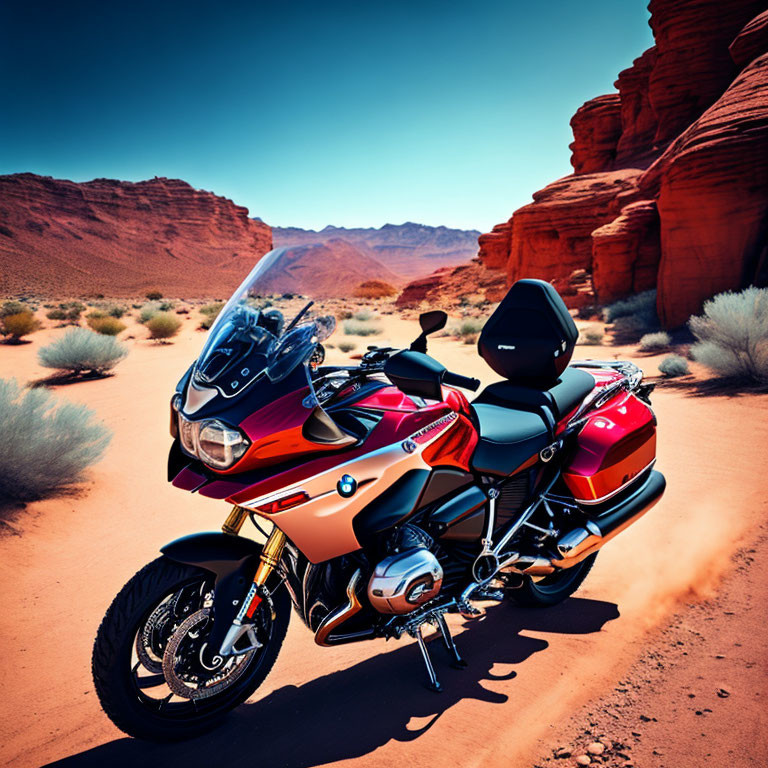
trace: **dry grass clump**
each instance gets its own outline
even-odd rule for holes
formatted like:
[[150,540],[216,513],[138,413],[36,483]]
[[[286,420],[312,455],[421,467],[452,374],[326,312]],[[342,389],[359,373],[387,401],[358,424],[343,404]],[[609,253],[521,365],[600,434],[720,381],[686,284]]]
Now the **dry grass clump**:
[[214,302],[200,307],[200,312],[203,316],[200,322],[200,327],[206,330],[210,328],[216,318],[220,313],[224,306],[224,302]]
[[660,372],[667,378],[673,378],[689,374],[690,372],[687,360],[679,355],[673,354],[664,358],[660,363],[658,367]]
[[353,296],[366,299],[372,299],[387,298],[396,295],[398,291],[393,285],[385,281],[373,279],[360,284],[353,290]]
[[604,330],[599,326],[590,326],[580,333],[577,343],[581,345],[597,345],[601,344],[604,338]]
[[46,389],[23,390],[14,379],[0,379],[0,432],[3,436],[0,446],[0,498],[27,501],[36,499],[79,482],[85,469],[97,461],[101,457],[111,438],[109,431],[101,424],[95,421],[93,412],[84,406],[60,402]]
[[100,334],[108,336],[116,336],[126,329],[126,325],[118,319],[100,312],[91,312],[87,318],[87,322],[90,328]]
[[41,324],[32,311],[28,309],[10,314],[6,314],[0,318],[0,333],[7,337],[7,343],[20,343],[23,337],[32,333],[40,329]]
[[641,337],[639,344],[640,351],[649,352],[653,352],[662,351],[669,348],[672,343],[672,339],[668,333],[663,331],[659,332],[646,334]]
[[369,336],[381,334],[381,328],[377,325],[353,318],[344,322],[343,325],[344,333],[348,335],[353,335],[366,337]]
[[739,293],[727,292],[717,295],[704,304],[702,315],[691,317],[688,324],[691,331],[699,341],[690,348],[693,358],[723,377],[760,385],[768,384],[768,288],[750,287]]
[[145,324],[150,333],[150,338],[157,340],[162,340],[170,338],[178,334],[183,322],[176,316],[168,312],[158,312]]
[[74,374],[91,374],[102,375],[111,369],[127,355],[127,349],[113,337],[101,335],[80,327],[70,329],[60,338],[39,350],[38,355],[39,362],[46,367]]

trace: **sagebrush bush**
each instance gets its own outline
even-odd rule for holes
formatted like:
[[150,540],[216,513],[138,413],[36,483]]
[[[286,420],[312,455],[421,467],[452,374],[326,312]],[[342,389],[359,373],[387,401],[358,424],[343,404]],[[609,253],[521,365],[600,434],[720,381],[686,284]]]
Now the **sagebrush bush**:
[[604,337],[604,330],[599,326],[594,326],[586,329],[580,333],[578,343],[584,345],[599,345],[602,341]]
[[0,318],[10,315],[18,314],[23,312],[30,311],[30,309],[28,305],[22,302],[15,300],[9,300],[0,305]]
[[665,377],[670,378],[686,375],[690,373],[688,363],[686,359],[676,354],[672,354],[664,358],[659,364],[658,369]]
[[368,336],[377,335],[381,333],[381,327],[355,319],[351,319],[346,321],[343,324],[344,331],[347,335]]
[[344,353],[347,353],[352,351],[356,348],[356,344],[352,342],[342,341],[337,344],[339,350]]
[[200,323],[200,328],[209,329],[220,312],[223,308],[224,304],[223,302],[216,302],[205,305],[199,309],[203,317]]
[[138,317],[139,323],[145,324],[160,311],[160,304],[156,301],[152,301],[142,306]]
[[12,314],[8,314],[0,318],[0,333],[9,338],[11,342],[18,342],[25,336],[34,332],[40,329],[41,324],[30,309],[25,310]]
[[391,284],[381,280],[369,280],[360,284],[354,289],[353,294],[355,297],[373,299],[390,297],[397,294],[397,289]]
[[166,312],[158,312],[145,324],[150,333],[150,338],[160,340],[170,338],[176,335],[181,327],[182,321],[173,314]]
[[36,499],[79,482],[85,469],[97,461],[101,457],[111,438],[109,431],[101,424],[95,421],[93,412],[84,406],[59,402],[47,389],[22,390],[15,380],[0,379],[0,434],[4,435],[0,443],[0,497],[22,501]]
[[111,369],[127,355],[127,349],[113,337],[100,335],[92,331],[80,327],[70,329],[60,338],[38,351],[39,362],[45,367],[78,374],[83,373],[102,374]]
[[699,341],[691,347],[691,354],[695,360],[721,375],[754,383],[768,384],[768,288],[750,287],[739,293],[728,292],[720,294],[705,302],[702,315],[691,317],[688,324],[691,331]]
[[126,325],[116,318],[108,315],[101,316],[91,312],[88,317],[88,325],[95,331],[100,334],[108,336],[116,336],[126,329]]
[[456,329],[456,334],[461,337],[476,336],[480,333],[484,325],[484,320],[479,318],[464,318]]
[[157,290],[152,290],[145,294],[146,298],[150,301],[157,301],[163,298],[163,294]]
[[46,317],[51,320],[65,320],[67,317],[67,313],[64,309],[56,308],[57,309],[52,309],[46,313]]
[[603,318],[605,322],[611,323],[621,317],[635,316],[643,318],[648,325],[654,325],[658,323],[656,304],[656,290],[649,290],[612,303],[603,309]]
[[639,344],[639,349],[646,352],[657,351],[662,351],[668,348],[672,344],[672,339],[668,333],[662,331],[660,332],[646,334],[641,337]]
[[121,305],[113,304],[105,308],[106,313],[111,317],[119,319],[123,317],[127,310],[127,308]]
[[352,319],[359,321],[364,322],[371,320],[374,316],[374,315],[370,310],[364,309],[356,312],[352,315]]

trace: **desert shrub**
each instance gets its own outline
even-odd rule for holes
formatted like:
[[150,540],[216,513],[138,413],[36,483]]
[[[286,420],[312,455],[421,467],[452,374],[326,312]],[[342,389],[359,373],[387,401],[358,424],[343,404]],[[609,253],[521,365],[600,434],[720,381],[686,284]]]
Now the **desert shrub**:
[[41,326],[40,321],[36,318],[31,310],[26,309],[19,312],[5,315],[0,318],[0,333],[8,337],[10,342],[18,342],[23,337],[38,330]]
[[347,353],[352,351],[356,348],[356,344],[352,342],[346,341],[342,341],[337,344],[339,350],[344,353]]
[[639,350],[647,352],[662,351],[668,348],[672,344],[672,339],[668,333],[662,331],[660,332],[646,334],[641,337],[639,345]]
[[355,312],[351,318],[357,321],[366,322],[372,319],[374,316],[372,312],[366,309]]
[[712,370],[724,376],[761,384],[768,383],[768,288],[757,288],[751,287],[739,293],[728,292],[720,294],[705,302],[702,315],[691,317],[688,324],[691,331],[699,341],[690,348],[693,358]]
[[123,317],[127,310],[127,308],[123,306],[115,304],[105,306],[105,312],[111,317],[119,319]]
[[160,312],[167,312],[172,311],[175,307],[175,303],[172,301],[165,301],[160,303],[159,308]]
[[647,316],[639,315],[620,316],[614,320],[612,326],[613,335],[615,343],[625,343],[636,342],[645,335],[658,327],[657,322],[651,322]]
[[484,320],[477,318],[464,318],[458,327],[457,330],[458,335],[462,337],[471,336],[475,336],[480,333],[484,325]]
[[87,320],[89,327],[98,333],[109,336],[116,336],[126,329],[126,325],[116,318],[108,315],[98,316],[94,316],[96,313],[90,313]]
[[158,340],[170,338],[176,335],[181,327],[182,323],[180,319],[174,315],[167,312],[159,312],[152,317],[145,325],[150,332],[150,338]]
[[660,363],[658,367],[660,372],[667,378],[672,378],[689,374],[689,367],[686,359],[676,354],[672,354],[664,358]]
[[223,308],[224,304],[223,302],[214,302],[200,308],[200,311],[203,317],[200,323],[200,328],[209,329],[220,312]]
[[109,431],[101,424],[95,421],[93,412],[84,406],[60,402],[46,389],[23,390],[14,379],[0,379],[0,434],[4,434],[0,446],[0,497],[24,501],[36,499],[81,481],[83,471],[101,457],[111,438]]
[[354,318],[344,322],[343,327],[344,331],[347,335],[366,336],[378,335],[381,331],[380,327]]
[[391,284],[381,280],[370,280],[359,284],[353,291],[354,297],[373,299],[390,297],[397,294],[397,289]]
[[127,349],[112,337],[100,335],[84,328],[71,328],[60,338],[38,351],[39,362],[45,367],[73,373],[89,373],[102,374],[111,369],[127,355]]
[[353,312],[347,309],[341,310],[337,313],[337,317],[341,320],[347,320],[353,318]]
[[28,305],[22,302],[15,300],[10,300],[4,302],[0,307],[0,318],[10,315],[20,314],[21,312],[31,311]]
[[160,311],[159,302],[153,301],[146,304],[141,308],[138,319],[140,323],[145,324]]
[[57,309],[52,309],[46,313],[46,317],[51,320],[63,320],[67,319],[67,313],[64,309],[56,308]]
[[599,345],[603,341],[604,335],[603,329],[599,326],[591,326],[580,333],[578,341],[579,344],[588,345]]
[[647,325],[654,325],[658,323],[656,308],[656,290],[649,290],[612,303],[603,309],[603,318],[605,322],[611,323],[622,317],[635,316],[644,318]]
[[145,293],[146,298],[150,301],[158,301],[163,298],[163,294],[160,291],[154,290]]

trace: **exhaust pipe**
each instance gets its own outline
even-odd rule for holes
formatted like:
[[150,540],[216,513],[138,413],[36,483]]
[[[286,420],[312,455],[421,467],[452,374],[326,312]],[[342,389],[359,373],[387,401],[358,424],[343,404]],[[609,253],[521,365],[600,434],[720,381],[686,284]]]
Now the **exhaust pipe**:
[[347,602],[334,610],[323,620],[316,630],[315,637],[316,644],[323,646],[337,645],[373,637],[375,632],[372,628],[351,633],[341,634],[330,634],[362,609],[362,605],[356,593],[357,586],[361,576],[361,572],[358,568],[351,578],[347,588]]
[[655,505],[664,493],[666,482],[664,477],[659,471],[651,470],[647,478],[635,489],[620,501],[609,505],[600,512],[597,518],[588,522],[585,526],[573,530],[561,537],[556,546],[561,557],[551,559],[551,564],[563,569],[572,567],[599,550],[602,546],[628,527]]

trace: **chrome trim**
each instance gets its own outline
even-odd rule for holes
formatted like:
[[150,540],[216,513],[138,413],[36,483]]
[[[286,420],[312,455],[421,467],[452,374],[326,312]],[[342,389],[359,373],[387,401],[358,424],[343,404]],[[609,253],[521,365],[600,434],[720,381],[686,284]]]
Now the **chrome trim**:
[[347,602],[330,613],[320,624],[315,634],[315,643],[322,646],[329,646],[334,644],[330,639],[331,632],[342,624],[349,618],[357,613],[361,610],[362,605],[356,593],[357,585],[361,575],[361,570],[357,569],[351,578],[346,590],[347,596]]
[[582,504],[588,506],[601,504],[619,493],[628,487],[634,482],[638,480],[645,472],[653,468],[656,462],[656,457],[651,462],[633,477],[613,491],[595,500],[587,499],[582,499],[574,497],[574,499],[578,504]]

